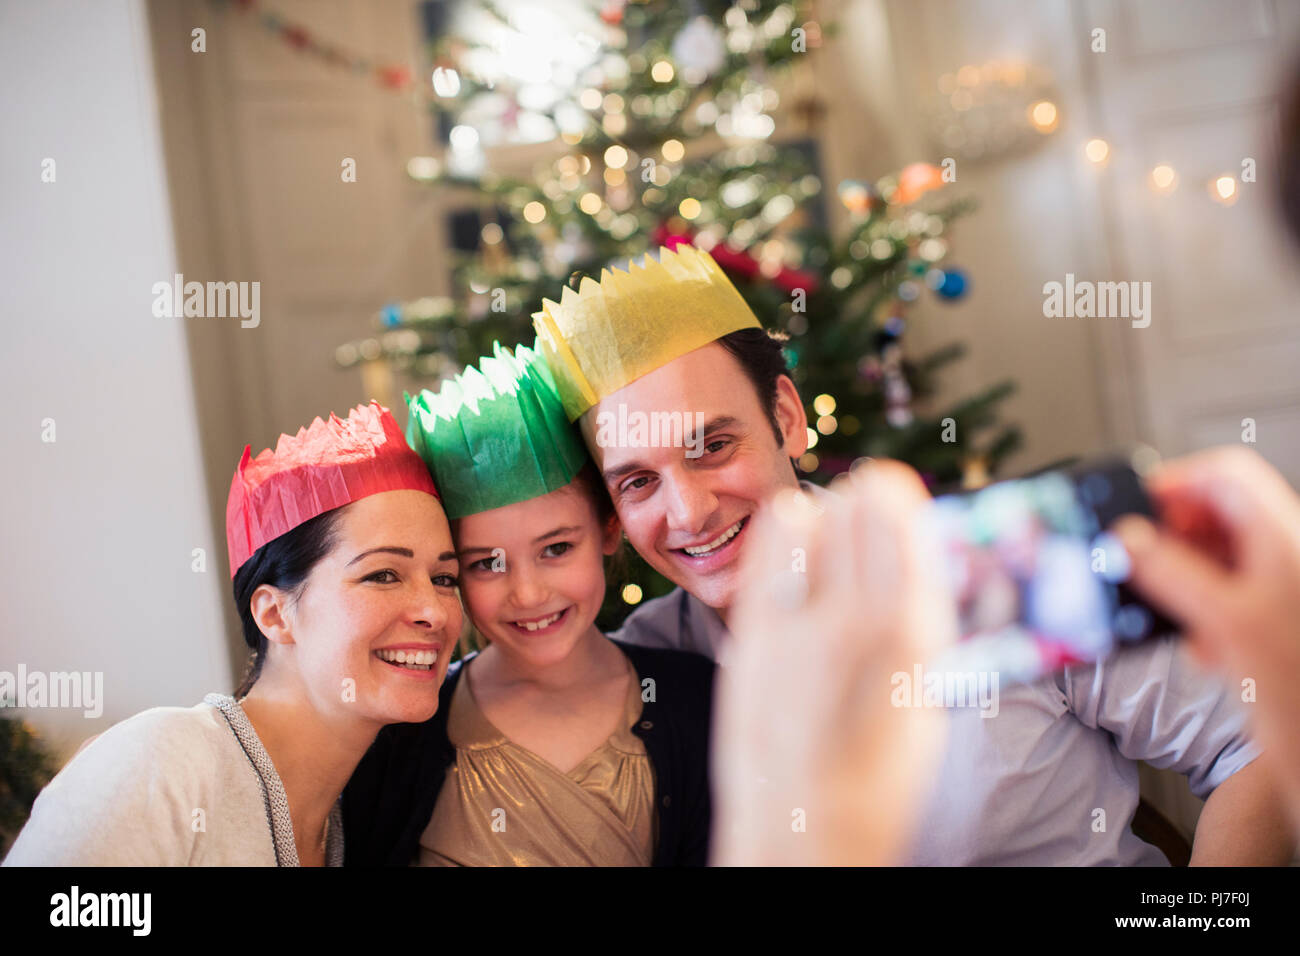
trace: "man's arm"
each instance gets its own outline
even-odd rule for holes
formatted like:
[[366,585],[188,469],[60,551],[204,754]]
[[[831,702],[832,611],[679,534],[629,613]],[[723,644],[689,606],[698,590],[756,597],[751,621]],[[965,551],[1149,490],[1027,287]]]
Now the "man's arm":
[[1256,759],[1221,783],[1208,797],[1197,824],[1190,866],[1235,866],[1250,865],[1283,866],[1289,864],[1296,849],[1297,834],[1289,826],[1285,800],[1262,759]]
[[1187,776],[1193,794],[1207,801],[1195,837],[1192,862],[1199,864],[1272,864],[1289,860],[1295,841],[1285,822],[1284,807],[1261,746],[1249,733],[1246,707],[1222,680],[1195,667],[1177,638],[1161,638],[1130,646],[1100,663],[1067,667],[1062,687],[1072,712],[1086,725],[1110,732],[1121,755]]

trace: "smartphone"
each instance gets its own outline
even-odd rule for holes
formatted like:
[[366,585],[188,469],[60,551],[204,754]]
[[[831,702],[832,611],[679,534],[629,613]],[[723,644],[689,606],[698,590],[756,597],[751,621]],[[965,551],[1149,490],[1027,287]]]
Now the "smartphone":
[[1175,625],[1126,587],[1131,563],[1121,543],[1105,529],[1126,512],[1158,517],[1136,471],[1128,459],[1110,460],[993,484],[976,491],[937,497],[931,514],[957,610],[959,641],[942,663],[945,669],[997,673],[1003,681],[1029,681],[1070,664],[1100,660],[1123,646],[1175,631]]

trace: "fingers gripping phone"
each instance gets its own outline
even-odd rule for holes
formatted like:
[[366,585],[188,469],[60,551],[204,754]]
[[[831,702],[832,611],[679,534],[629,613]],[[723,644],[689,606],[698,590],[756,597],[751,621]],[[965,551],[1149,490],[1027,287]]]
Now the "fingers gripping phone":
[[1175,631],[1174,623],[1139,599],[1126,585],[1130,567],[1128,554],[1106,528],[1121,515],[1131,513],[1157,517],[1136,470],[1125,460],[1118,459],[996,483],[976,491],[935,498],[932,513],[957,609],[959,641],[943,665],[954,669],[998,672],[1005,681],[1028,681],[1070,664],[1100,660],[1122,646]]

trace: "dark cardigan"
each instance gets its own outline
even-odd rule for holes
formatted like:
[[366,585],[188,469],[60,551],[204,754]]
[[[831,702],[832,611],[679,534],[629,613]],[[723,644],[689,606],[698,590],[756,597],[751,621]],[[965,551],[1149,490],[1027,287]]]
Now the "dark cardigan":
[[[708,764],[714,663],[701,655],[681,651],[642,647],[614,641],[632,663],[642,687],[643,709],[640,721],[630,729],[644,742],[654,772],[658,837],[652,861],[653,866],[702,866],[707,864],[710,811]],[[417,857],[419,840],[431,818],[447,769],[455,762],[455,750],[447,736],[447,720],[455,686],[463,669],[454,664],[440,690],[438,712],[422,724],[394,724],[383,728],[353,774],[342,796],[346,866],[412,865]],[[646,679],[653,680],[654,700],[645,700]]]

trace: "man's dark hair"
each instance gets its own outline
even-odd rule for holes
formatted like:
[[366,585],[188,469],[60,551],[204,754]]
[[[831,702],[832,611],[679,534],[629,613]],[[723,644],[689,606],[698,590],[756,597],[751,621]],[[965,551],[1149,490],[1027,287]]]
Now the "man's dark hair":
[[790,376],[782,346],[788,338],[784,333],[757,328],[747,328],[732,332],[717,340],[739,363],[755,388],[765,414],[773,430],[779,447],[785,442],[775,412],[778,378],[783,375]]

